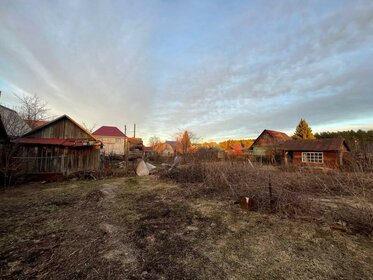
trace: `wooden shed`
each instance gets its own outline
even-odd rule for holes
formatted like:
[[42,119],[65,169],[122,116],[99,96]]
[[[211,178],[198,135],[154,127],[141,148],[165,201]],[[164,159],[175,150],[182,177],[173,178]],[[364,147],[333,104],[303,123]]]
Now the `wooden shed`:
[[276,159],[276,157],[279,153],[278,146],[282,143],[286,141],[291,139],[289,136],[282,132],[265,129],[258,137],[251,146],[250,149],[252,156],[261,161],[265,159],[273,163]]
[[55,173],[64,175],[68,175],[75,172],[98,170],[100,167],[100,148],[102,143],[93,136],[67,115],[64,115],[25,134],[20,138],[13,140],[13,143],[20,146],[22,150],[22,156],[18,158],[22,163],[22,171],[27,174]]
[[302,140],[290,140],[283,143],[278,147],[283,153],[283,160],[286,165],[291,164],[295,166],[307,166],[318,167],[337,168],[343,165],[344,159],[350,150],[350,149],[346,142],[343,138],[332,138],[328,139]]

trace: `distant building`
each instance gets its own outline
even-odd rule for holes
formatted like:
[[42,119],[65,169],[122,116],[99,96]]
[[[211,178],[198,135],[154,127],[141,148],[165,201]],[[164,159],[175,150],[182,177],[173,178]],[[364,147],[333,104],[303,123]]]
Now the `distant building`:
[[264,159],[268,160],[271,162],[275,162],[279,154],[278,146],[282,143],[286,141],[291,139],[289,136],[282,132],[265,129],[258,137],[250,147],[251,154],[256,158],[261,160]]
[[103,143],[104,147],[104,151],[105,155],[124,155],[124,149],[125,141],[126,137],[124,133],[114,126],[103,126],[98,129],[91,134],[94,136]]
[[22,135],[30,131],[31,131],[31,129],[29,125],[22,119],[16,111],[1,105],[0,106],[0,117],[8,137],[12,138],[13,137],[17,137]]
[[282,143],[278,148],[283,154],[283,160],[286,165],[291,164],[297,166],[305,166],[320,167],[337,168],[343,165],[345,158],[350,151],[350,149],[346,142],[343,138],[330,138],[328,139],[300,140],[289,140]]
[[165,142],[166,143],[161,143],[154,145],[153,150],[161,157],[172,157],[175,155],[175,151],[173,147],[169,143]]
[[169,144],[172,148],[175,154],[177,153],[175,152],[179,152],[181,151],[180,142],[172,140],[166,140],[165,144],[166,143]]

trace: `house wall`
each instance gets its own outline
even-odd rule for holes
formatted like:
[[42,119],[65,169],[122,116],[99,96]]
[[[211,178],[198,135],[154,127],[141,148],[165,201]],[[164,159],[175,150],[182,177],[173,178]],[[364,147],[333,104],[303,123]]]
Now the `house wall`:
[[258,137],[250,148],[252,151],[252,155],[256,157],[266,157],[271,158],[275,156],[279,155],[279,152],[277,150],[278,145],[286,140],[280,137],[272,137],[269,133],[268,131],[263,131],[261,135]]
[[174,155],[174,150],[170,145],[166,145],[164,149],[161,151],[160,156],[165,157],[173,157]]
[[96,135],[96,139],[97,137],[104,145],[104,149],[105,155],[115,154],[116,155],[124,155],[124,149],[125,137],[121,137],[117,136],[118,137],[112,136],[102,136]]
[[256,156],[270,156],[273,152],[273,147],[265,146],[257,146],[253,147],[253,155]]
[[255,146],[267,146],[272,145],[274,141],[273,140],[271,136],[265,131],[257,138],[255,142]]
[[72,147],[68,147],[49,145],[25,145],[23,148],[22,166],[23,171],[27,174],[54,173],[60,173],[66,175],[80,171],[95,170],[99,170],[100,166],[100,150],[98,146]]
[[302,152],[298,151],[294,151],[293,153],[293,157],[292,161],[293,165],[300,166],[309,166],[322,167],[335,168],[339,167],[340,163],[340,156],[339,152],[335,151],[333,151],[323,152],[323,163],[303,163],[302,160]]
[[164,157],[173,157],[175,153],[173,148],[170,144],[166,143],[161,143],[163,144],[159,144],[153,148],[154,150],[159,156]]
[[43,138],[55,138],[66,139],[70,138],[81,139],[91,139],[92,137],[79,127],[68,119],[67,118],[63,118],[58,121],[43,128],[34,132],[26,137]]

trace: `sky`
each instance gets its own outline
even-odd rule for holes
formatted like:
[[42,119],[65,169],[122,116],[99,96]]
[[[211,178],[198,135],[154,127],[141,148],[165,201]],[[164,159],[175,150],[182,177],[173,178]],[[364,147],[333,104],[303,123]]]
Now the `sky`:
[[124,1],[84,1],[0,0],[0,76],[1,104],[11,107],[18,105],[14,94],[36,94],[46,101],[53,115],[67,114],[78,122],[89,126],[114,125],[123,130],[125,123],[130,129],[136,123],[138,136],[147,139],[152,136],[171,140],[179,130],[191,130],[201,141],[219,141],[229,139],[256,138],[263,129],[279,130],[292,134],[301,117],[306,118],[314,132],[353,129],[373,129],[373,1],[332,1],[207,1]]

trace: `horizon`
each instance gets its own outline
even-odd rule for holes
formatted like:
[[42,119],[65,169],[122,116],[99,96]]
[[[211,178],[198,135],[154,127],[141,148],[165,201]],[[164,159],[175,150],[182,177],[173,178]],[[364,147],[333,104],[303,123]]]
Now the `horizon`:
[[22,95],[36,94],[46,101],[53,115],[68,115],[81,124],[118,127],[122,132],[125,124],[130,128],[136,123],[136,134],[147,142],[152,135],[164,139],[172,139],[179,130],[190,130],[206,142],[219,142],[231,139],[254,139],[265,129],[277,130],[292,135],[300,119],[306,119],[314,133],[350,130],[373,130],[373,48],[373,1],[315,1],[309,2],[277,1],[205,1],[171,2],[157,1],[121,2],[79,1],[2,1],[0,5],[0,76],[1,104],[11,108],[17,105],[13,93]]

